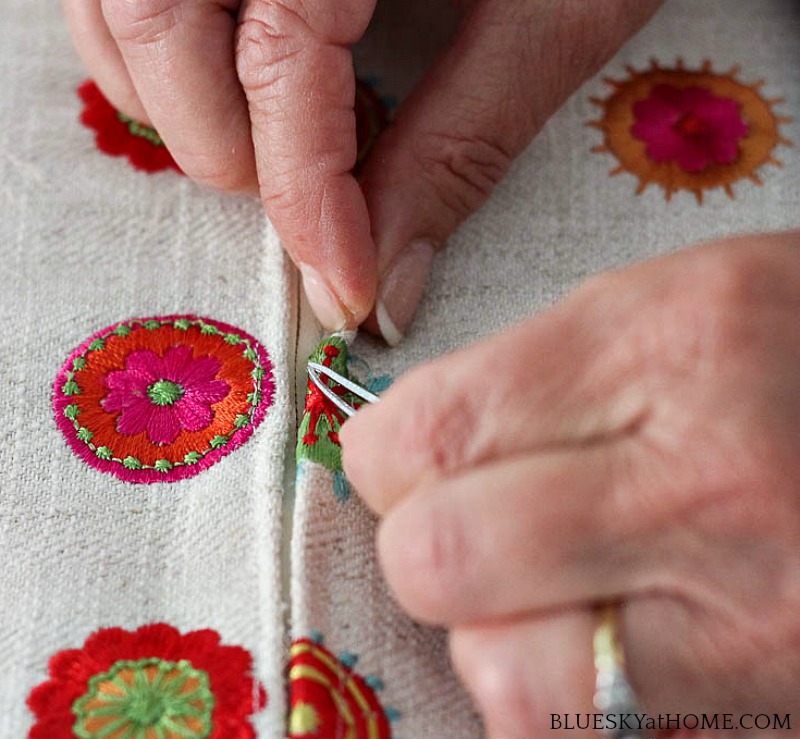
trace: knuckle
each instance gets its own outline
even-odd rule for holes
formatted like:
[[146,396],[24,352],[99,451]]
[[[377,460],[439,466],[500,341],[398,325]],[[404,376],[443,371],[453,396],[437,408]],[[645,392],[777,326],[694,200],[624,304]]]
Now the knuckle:
[[420,165],[422,174],[428,181],[441,203],[460,220],[475,211],[485,201],[508,170],[513,159],[512,153],[498,141],[482,136],[463,136],[450,132],[432,132],[421,138],[416,147],[416,158]]
[[437,622],[449,622],[452,617],[457,616],[468,604],[463,602],[462,595],[469,562],[469,545],[460,516],[449,507],[434,505],[416,523],[416,529],[413,533],[414,547],[404,549],[408,557],[414,561],[405,562],[400,575],[406,583],[400,586],[400,593],[406,593],[405,604],[416,617]]
[[236,70],[240,81],[248,95],[258,94],[262,99],[276,95],[273,91],[286,76],[286,64],[303,52],[305,38],[310,30],[304,13],[283,2],[271,0],[254,3],[237,27],[235,45]]
[[117,41],[149,45],[159,42],[173,30],[180,21],[182,0],[102,0],[103,13],[112,34]]
[[199,157],[196,152],[192,152],[183,158],[178,153],[175,159],[180,159],[182,168],[186,175],[195,181],[216,190],[224,192],[244,192],[252,190],[257,184],[255,170],[252,161],[245,162],[236,162],[220,157]]
[[421,388],[404,415],[404,422],[398,431],[399,448],[405,456],[438,477],[446,477],[476,459],[477,453],[474,443],[481,412],[467,387],[453,391],[452,380],[444,368],[428,368],[410,373],[406,381],[409,387]]
[[518,662],[501,658],[491,650],[482,649],[471,636],[468,640],[459,639],[457,631],[451,639],[450,648],[453,664],[458,673],[466,683],[484,715],[486,722],[497,736],[520,737],[532,735],[532,728],[541,724],[542,714],[530,689],[528,680],[520,674],[521,670]]

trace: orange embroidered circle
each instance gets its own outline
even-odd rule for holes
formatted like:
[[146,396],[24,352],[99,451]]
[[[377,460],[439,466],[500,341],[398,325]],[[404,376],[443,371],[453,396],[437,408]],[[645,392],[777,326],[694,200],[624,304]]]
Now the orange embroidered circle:
[[678,190],[692,191],[700,203],[705,191],[721,187],[732,198],[734,183],[745,178],[761,185],[758,170],[765,165],[782,166],[773,153],[778,144],[791,145],[779,132],[779,125],[792,119],[775,114],[773,107],[783,99],[767,99],[760,94],[764,81],[747,85],[737,79],[738,67],[723,74],[715,73],[707,60],[699,70],[687,70],[679,59],[675,68],[663,68],[654,60],[648,70],[640,71],[627,66],[628,78],[621,80],[605,79],[613,89],[608,98],[590,98],[603,109],[602,117],[588,123],[604,133],[604,142],[592,151],[612,154],[620,163],[610,174],[631,173],[639,179],[638,195],[651,184],[662,186],[667,200]]
[[129,320],[112,326],[92,336],[70,355],[57,377],[54,387],[54,403],[57,421],[72,449],[92,466],[131,482],[171,481],[191,476],[212,464],[246,440],[263,419],[273,395],[271,364],[264,348],[249,335],[229,325],[192,315]]

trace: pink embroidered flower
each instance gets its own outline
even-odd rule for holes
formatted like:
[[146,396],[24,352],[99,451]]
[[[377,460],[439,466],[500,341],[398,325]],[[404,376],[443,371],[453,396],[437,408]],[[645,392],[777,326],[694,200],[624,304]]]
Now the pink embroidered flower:
[[211,406],[225,398],[231,389],[227,382],[215,378],[221,367],[220,360],[212,356],[193,357],[191,346],[179,345],[168,348],[162,357],[148,349],[133,351],[126,357],[124,370],[109,372],[104,379],[105,386],[109,391],[101,404],[107,412],[121,412],[117,420],[117,432],[126,435],[135,435],[146,431],[150,443],[160,445],[172,444],[183,430],[200,431],[209,426],[215,418]]
[[633,111],[635,122],[630,129],[634,137],[646,143],[647,155],[656,163],[674,162],[686,172],[699,172],[713,164],[731,164],[739,156],[739,141],[748,134],[748,126],[742,118],[740,102],[729,98],[716,96],[707,89],[695,86],[679,88],[668,84],[658,84],[651,91],[649,97],[634,104]]

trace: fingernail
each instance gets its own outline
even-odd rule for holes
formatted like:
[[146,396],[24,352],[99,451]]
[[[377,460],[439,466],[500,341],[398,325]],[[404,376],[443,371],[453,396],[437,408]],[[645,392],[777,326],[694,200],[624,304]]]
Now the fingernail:
[[412,321],[422,297],[435,253],[435,247],[431,241],[420,239],[412,242],[397,256],[383,278],[380,286],[375,312],[375,316],[382,336],[391,347],[397,345],[402,339]]
[[338,331],[346,328],[347,318],[342,306],[318,271],[307,265],[299,265],[303,281],[303,285],[309,304],[323,327],[331,331]]

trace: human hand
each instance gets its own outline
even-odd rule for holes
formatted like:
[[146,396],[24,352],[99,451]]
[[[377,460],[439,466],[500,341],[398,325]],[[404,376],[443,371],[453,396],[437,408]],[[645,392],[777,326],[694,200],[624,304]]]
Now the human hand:
[[356,327],[376,308],[369,325],[393,344],[400,340],[420,299],[433,253],[465,217],[480,206],[515,157],[568,95],[648,19],[662,0],[469,0],[461,30],[402,109],[365,169],[362,190],[351,173],[357,153],[353,107],[355,83],[349,47],[362,36],[373,12],[375,0],[340,0],[333,5],[319,0],[64,0],[72,35],[87,66],[110,101],[126,115],[154,125],[183,171],[194,179],[223,190],[260,193],[266,209],[290,256],[302,271],[308,299],[323,324],[330,330]]
[[391,388],[377,405],[362,409],[341,430],[346,474],[367,503],[384,518],[378,536],[379,556],[387,579],[400,604],[415,618],[450,628],[453,663],[483,713],[490,736],[529,739],[550,729],[550,713],[592,713],[594,605],[609,601],[624,601],[622,636],[632,683],[649,712],[788,713],[797,700],[800,678],[800,231],[733,239],[680,252],[593,278],[564,302],[505,333],[411,371]]

